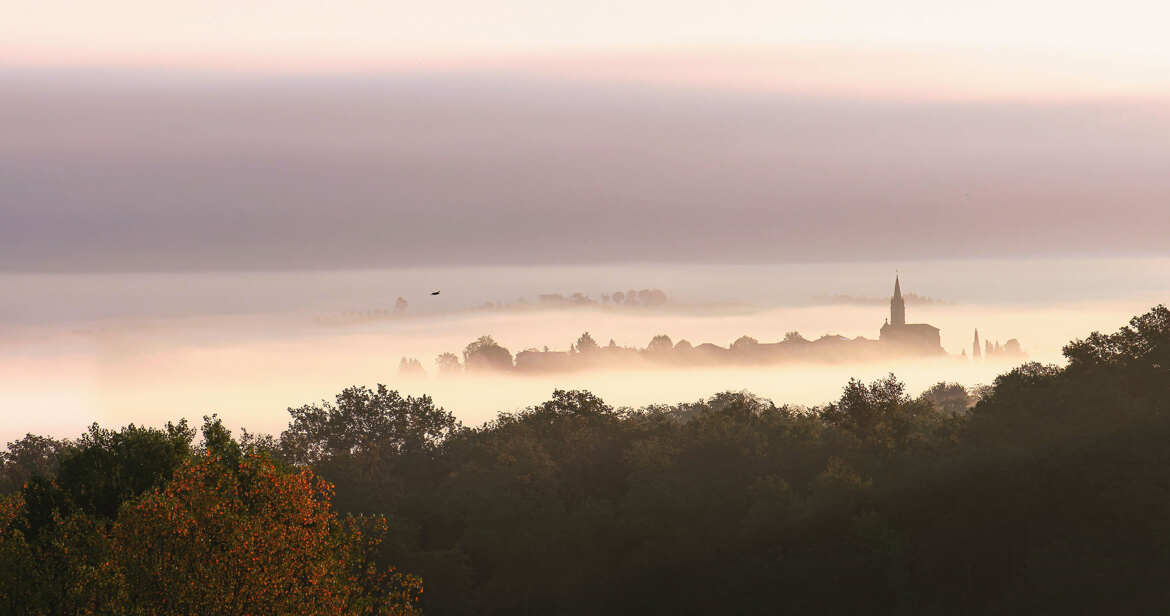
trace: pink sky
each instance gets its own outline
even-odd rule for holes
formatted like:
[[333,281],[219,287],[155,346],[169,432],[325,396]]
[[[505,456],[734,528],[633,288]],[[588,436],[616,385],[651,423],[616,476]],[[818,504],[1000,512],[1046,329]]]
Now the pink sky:
[[15,0],[0,19],[0,67],[149,67],[221,71],[308,72],[486,70],[703,87],[903,98],[1159,98],[1170,95],[1170,38],[1163,33],[1170,14],[1166,4],[1139,0],[1109,2],[1031,1],[938,2],[929,0],[711,3],[694,0],[635,0],[621,3],[532,0],[403,2],[359,0],[341,2],[234,0],[110,0],[103,2],[68,0]]
[[1170,5],[1147,2],[862,0],[712,2],[665,0],[568,2],[563,0],[347,0],[7,0],[0,28],[0,269],[42,271],[380,267],[405,264],[666,262],[746,262],[1167,253],[1170,146]]

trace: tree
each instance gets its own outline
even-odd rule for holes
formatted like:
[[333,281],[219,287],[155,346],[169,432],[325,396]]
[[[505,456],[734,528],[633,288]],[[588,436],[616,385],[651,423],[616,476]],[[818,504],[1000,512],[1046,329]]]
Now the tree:
[[163,430],[129,425],[117,431],[100,428],[96,423],[72,446],[61,454],[55,483],[71,504],[88,514],[110,519],[116,516],[121,503],[167,481],[173,472],[191,453],[195,433],[184,420],[176,424],[168,423]]
[[35,476],[50,476],[55,474],[60,454],[67,447],[69,443],[47,437],[29,434],[21,439],[8,443],[6,451],[0,451],[0,494],[18,492],[28,480]]
[[582,390],[558,390],[553,391],[551,399],[531,409],[534,414],[538,416],[548,415],[557,416],[615,416],[615,410],[596,395],[590,392]]
[[335,404],[325,401],[288,410],[293,419],[288,429],[281,436],[281,443],[289,459],[298,464],[311,464],[324,459],[370,454],[390,454],[429,451],[461,427],[452,414],[437,406],[429,396],[405,397],[379,383],[374,391],[364,387],[349,387],[337,395]]
[[1113,334],[1094,332],[1085,339],[1071,342],[1063,348],[1065,357],[1069,360],[1069,369],[1074,372],[1085,372],[1104,369],[1125,370],[1140,374],[1143,379],[1170,379],[1170,310],[1164,305],[1158,305],[1145,314],[1132,318],[1128,325]]
[[869,448],[889,453],[906,449],[923,419],[933,414],[933,406],[922,400],[911,400],[905,392],[905,385],[891,373],[887,378],[876,380],[867,385],[855,379],[850,379],[839,400],[821,411],[822,418],[829,424],[845,431]]
[[[241,447],[216,417],[205,417],[202,447],[191,448],[192,433],[183,422],[164,431],[129,426],[117,432],[93,426],[62,461],[57,478],[36,475],[20,495],[0,496],[0,612],[38,616],[51,614],[136,615],[223,614],[412,615],[422,587],[417,579],[372,562],[387,525],[383,518],[339,518],[331,508],[332,487],[308,470],[293,470],[251,447]],[[64,498],[41,523],[33,521],[35,501],[48,494]],[[183,455],[169,472],[161,472],[172,460],[166,456],[148,465],[147,452],[171,453],[178,449]],[[122,495],[111,519],[105,506],[109,495]],[[68,469],[81,462],[94,462],[85,475]],[[138,493],[136,487],[157,479],[157,483]],[[88,484],[99,489],[86,496]]]
[[[145,607],[153,614],[411,614],[421,588],[418,579],[367,565],[385,527],[383,521],[340,520],[330,507],[332,487],[308,470],[282,474],[270,460],[251,454],[233,468],[210,452],[186,462],[164,488],[154,490],[124,508],[110,532],[110,558],[99,568],[102,576],[125,581],[110,607],[132,614]],[[374,530],[373,540],[362,534]]]
[[449,375],[456,374],[462,371],[462,366],[457,355],[449,352],[445,352],[436,357],[435,362],[440,375]]
[[510,351],[496,343],[491,336],[486,335],[467,345],[464,351],[464,366],[469,371],[492,370],[510,370],[513,366],[513,360]]
[[667,298],[664,292],[658,289],[644,289],[639,291],[637,295],[639,304],[646,306],[660,306],[666,304]]
[[575,345],[578,352],[585,353],[590,353],[599,350],[600,348],[596,341],[592,338],[588,332],[584,332],[578,339]]
[[396,300],[394,310],[394,314],[398,315],[402,315],[406,313],[409,305],[407,300],[402,297],[398,297]]
[[653,336],[646,349],[647,352],[658,354],[667,353],[673,350],[673,344],[671,338],[664,334]]
[[964,386],[958,383],[939,382],[929,388],[922,393],[920,399],[928,402],[941,412],[950,415],[958,415],[965,414],[975,401]]
[[792,343],[809,342],[797,331],[793,330],[793,331],[786,332],[783,341],[788,343]]
[[116,580],[95,575],[95,568],[105,557],[108,542],[104,531],[117,515],[123,503],[168,481],[174,472],[191,453],[194,433],[184,421],[161,430],[130,425],[118,431],[102,429],[95,423],[81,438],[60,448],[56,468],[48,467],[48,474],[34,473],[24,484],[17,503],[20,513],[12,533],[0,537],[0,568],[18,573],[7,590],[0,589],[0,605],[6,596],[23,608],[13,613],[73,613],[88,601],[86,593],[105,592]]
[[759,344],[758,340],[749,336],[744,335],[733,342],[730,347],[732,351],[741,352],[747,352],[756,348]]
[[421,363],[415,358],[402,357],[400,361],[399,368],[399,374],[403,376],[416,377],[421,376],[425,376],[426,372]]

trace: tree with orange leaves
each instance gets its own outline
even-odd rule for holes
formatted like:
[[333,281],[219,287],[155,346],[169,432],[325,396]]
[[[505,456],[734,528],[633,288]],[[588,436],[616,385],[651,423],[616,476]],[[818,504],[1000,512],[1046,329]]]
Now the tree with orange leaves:
[[41,521],[30,525],[25,497],[41,498],[32,483],[21,494],[0,499],[0,609],[22,614],[163,615],[412,615],[423,588],[417,578],[373,565],[373,555],[387,529],[384,518],[339,517],[331,507],[333,487],[307,470],[295,470],[254,451],[245,453],[218,421],[210,420],[204,425],[205,448],[186,457],[163,483],[123,501],[113,520],[78,506],[47,479],[43,492],[61,500],[59,505],[38,507],[46,512]]
[[111,529],[110,574],[125,580],[125,595],[116,601],[123,606],[148,606],[151,614],[408,614],[422,587],[416,578],[374,570],[366,557],[386,526],[379,520],[340,519],[331,509],[332,486],[307,470],[291,473],[279,471],[272,461],[257,455],[246,455],[234,469],[210,451],[186,463],[163,489],[152,491],[123,509]]

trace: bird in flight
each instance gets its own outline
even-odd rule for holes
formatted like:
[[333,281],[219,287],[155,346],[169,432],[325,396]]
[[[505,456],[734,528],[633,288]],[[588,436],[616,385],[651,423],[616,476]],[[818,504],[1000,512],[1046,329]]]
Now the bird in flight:
[[430,293],[430,295],[435,296],[439,295],[440,293],[440,291],[434,291]]

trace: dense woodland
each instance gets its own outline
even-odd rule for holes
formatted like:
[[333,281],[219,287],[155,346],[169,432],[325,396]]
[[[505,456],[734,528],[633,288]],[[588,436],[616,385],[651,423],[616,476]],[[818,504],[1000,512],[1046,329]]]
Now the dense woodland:
[[1023,364],[975,392],[943,383],[914,398],[894,376],[872,383],[849,381],[837,401],[814,409],[777,405],[746,393],[724,393],[690,404],[631,409],[613,407],[586,391],[557,391],[544,403],[469,429],[426,397],[405,397],[386,387],[346,389],[333,401],[290,409],[292,423],[279,437],[232,435],[214,418],[205,419],[201,439],[184,423],[158,428],[93,429],[68,443],[31,435],[7,446],[0,482],[0,610],[7,614],[335,614],[428,612],[434,614],[758,613],[845,614],[1158,613],[1170,600],[1170,311],[1160,305],[1113,334],[1096,333],[1066,346],[1067,367]]

